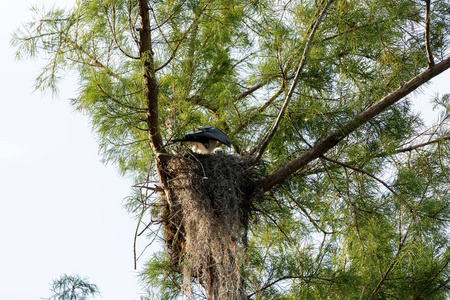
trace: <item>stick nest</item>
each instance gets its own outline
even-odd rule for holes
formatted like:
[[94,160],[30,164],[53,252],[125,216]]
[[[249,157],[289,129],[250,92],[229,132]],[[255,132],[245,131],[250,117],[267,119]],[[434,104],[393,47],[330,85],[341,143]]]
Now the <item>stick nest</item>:
[[205,289],[209,298],[218,299],[237,299],[243,290],[240,272],[245,253],[248,223],[256,200],[261,202],[263,198],[257,183],[259,178],[257,169],[252,166],[252,158],[222,154],[214,155],[189,154],[184,156],[173,156],[165,162],[165,171],[168,178],[168,187],[161,199],[163,203],[162,219],[164,227],[164,236],[172,267],[184,274],[184,288],[189,295],[192,278],[196,278]]

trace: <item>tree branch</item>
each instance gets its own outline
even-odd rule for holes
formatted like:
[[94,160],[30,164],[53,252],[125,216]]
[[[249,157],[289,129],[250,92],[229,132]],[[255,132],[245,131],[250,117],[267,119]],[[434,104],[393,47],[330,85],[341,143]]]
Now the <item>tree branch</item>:
[[237,134],[238,133],[245,128],[252,119],[261,113],[281,95],[284,89],[285,88],[280,88],[275,94],[262,105],[258,108],[248,117],[247,117],[245,121],[241,122],[240,123],[234,130],[232,134],[233,135]]
[[127,108],[133,111],[137,112],[141,112],[146,111],[146,109],[132,106],[126,104],[117,99],[112,95],[106,91],[105,91],[101,85],[98,81],[95,81],[96,85],[102,94],[103,94],[109,99],[122,107]]
[[345,168],[348,168],[355,171],[366,175],[374,179],[380,183],[384,186],[390,191],[394,194],[396,194],[396,192],[385,182],[374,175],[363,170],[355,167],[336,160],[323,155],[320,157],[328,161],[341,166]]
[[264,83],[259,83],[252,87],[247,90],[239,95],[236,100],[237,101],[239,101],[243,99],[249,95],[256,91],[265,85]]
[[302,279],[309,278],[309,276],[304,276],[301,275],[297,276],[284,276],[277,279],[271,282],[260,288],[254,292],[248,295],[247,298],[249,299],[253,296],[259,293],[276,284],[281,281],[291,279]]
[[[211,0],[206,3],[202,9],[198,15],[197,13],[191,24],[188,28],[175,47],[172,51],[172,53],[168,60],[160,66],[155,69],[155,73],[156,72],[162,69],[168,65],[175,57],[176,53],[183,42],[194,27],[197,26],[199,18],[200,18],[208,6],[210,4]],[[158,29],[160,26],[162,25],[158,25]],[[168,21],[163,21],[166,22]]]
[[112,34],[114,42],[117,48],[126,56],[131,59],[137,60],[139,57],[134,56],[125,51],[120,45],[117,39],[116,23],[115,20],[116,15],[115,6],[113,9],[113,14],[114,20],[111,22],[110,18],[109,18],[107,6],[104,6],[105,16],[106,18]]
[[[448,140],[450,140],[450,136],[444,136],[439,138],[431,140],[430,141],[419,144],[397,149],[392,152],[381,152],[369,157],[366,161],[366,162],[376,158],[384,157],[388,155],[396,155],[401,153],[410,152],[432,144],[439,143]],[[318,174],[326,171],[326,169],[324,168],[318,168],[308,172],[304,172],[298,175],[303,177],[315,174]],[[348,166],[353,166],[355,163],[355,161],[349,161],[344,163]],[[302,138],[304,142],[306,142],[302,137],[301,135],[300,138]],[[311,147],[309,144],[307,146]]]
[[115,73],[109,68],[102,63],[94,56],[89,53],[78,44],[65,36],[62,36],[61,39],[65,42],[71,44],[75,49],[79,51],[92,62],[93,66],[106,71],[110,76],[120,81],[121,82],[125,80],[117,74]]
[[151,146],[154,153],[165,153],[163,146],[162,138],[159,129],[158,95],[158,87],[155,75],[154,62],[152,47],[148,0],[138,0],[138,5],[141,24],[140,33],[140,48],[139,50],[142,63],[143,73],[145,88],[145,96],[148,110],[147,111],[147,118],[148,132]]
[[285,180],[299,170],[334,147],[341,141],[361,126],[388,108],[393,105],[431,79],[450,68],[450,57],[439,63],[429,67],[393,92],[384,97],[362,112],[351,121],[344,125],[339,129],[329,135],[299,156],[278,169],[268,176],[262,181],[262,185],[263,191],[267,191],[277,184]]
[[436,143],[439,143],[443,141],[448,140],[450,139],[450,136],[444,136],[439,138],[438,138],[427,142],[411,146],[403,148],[397,149],[396,150],[394,154],[406,152],[409,152],[425,146]]
[[[435,274],[431,277],[430,281],[428,281],[422,289],[418,296],[418,298],[422,295],[427,288],[429,288],[429,287],[438,276],[439,275],[446,269],[450,261],[449,258],[445,263],[436,274]],[[433,293],[437,291],[436,289],[431,292]],[[428,294],[426,297],[430,296],[432,294]]]
[[441,289],[447,287],[450,282],[450,278],[449,278],[446,280],[432,291],[425,296],[425,297],[429,297],[430,296]]
[[316,19],[308,30],[309,36],[304,49],[300,62],[295,74],[293,81],[289,90],[285,98],[285,100],[277,118],[272,126],[261,142],[259,144],[251,153],[258,151],[258,153],[255,159],[257,161],[260,159],[275,133],[283,117],[291,99],[296,86],[300,75],[306,62],[307,57],[309,53],[310,47],[316,31],[320,24],[322,19],[328,8],[334,0],[328,0],[324,7],[318,15]]
[[[395,256],[384,273],[380,270],[381,274],[380,273],[381,277],[377,285],[374,289],[371,294],[367,299],[369,300],[373,299],[380,289],[383,284],[387,279],[388,276],[393,269],[397,263],[398,260],[401,259],[401,252],[405,243],[406,239],[411,228],[412,222],[407,229],[402,241],[401,242],[395,255]],[[381,269],[381,260],[380,262],[380,267]]]
[[309,220],[314,226],[316,229],[316,230],[321,232],[324,234],[334,234],[337,232],[333,231],[326,231],[320,227],[317,223],[307,211],[291,194],[287,193],[286,194],[290,200],[294,202],[300,209],[303,213]]
[[425,26],[425,40],[426,50],[428,62],[428,66],[431,67],[435,64],[430,44],[430,12],[431,0],[426,0],[426,7]]

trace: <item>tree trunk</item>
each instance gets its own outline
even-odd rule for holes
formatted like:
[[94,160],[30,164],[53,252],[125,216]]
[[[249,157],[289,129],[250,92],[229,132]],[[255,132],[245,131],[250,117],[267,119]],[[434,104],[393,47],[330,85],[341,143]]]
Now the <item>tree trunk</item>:
[[145,87],[145,94],[147,109],[147,118],[146,118],[148,129],[148,133],[151,146],[154,153],[164,153],[162,138],[159,129],[158,93],[158,87],[155,75],[153,52],[152,47],[151,32],[149,14],[148,0],[137,0],[141,22],[140,35],[140,56],[142,63],[143,74]]

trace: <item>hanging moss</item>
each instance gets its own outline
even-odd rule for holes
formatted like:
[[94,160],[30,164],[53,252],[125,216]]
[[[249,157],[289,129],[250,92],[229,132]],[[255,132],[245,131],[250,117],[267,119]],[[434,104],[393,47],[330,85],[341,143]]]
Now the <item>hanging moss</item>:
[[161,214],[164,227],[164,236],[172,267],[184,274],[184,287],[189,295],[191,278],[197,278],[212,299],[222,299],[238,298],[243,288],[240,274],[242,261],[245,256],[248,224],[255,202],[263,199],[257,183],[259,177],[257,169],[253,167],[251,158],[224,154],[212,155],[188,154],[184,156],[171,156],[165,163],[165,171],[169,179],[169,193],[164,193],[161,200],[165,206]]

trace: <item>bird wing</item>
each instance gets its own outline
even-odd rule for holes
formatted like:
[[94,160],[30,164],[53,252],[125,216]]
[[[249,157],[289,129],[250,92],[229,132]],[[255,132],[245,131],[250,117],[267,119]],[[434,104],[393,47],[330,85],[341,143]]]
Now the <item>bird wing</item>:
[[209,140],[214,140],[231,147],[231,142],[227,136],[220,129],[210,126],[206,126],[204,127],[199,127],[194,130],[187,133],[182,139],[176,139],[171,142],[182,142],[189,141],[202,143],[207,150],[209,147]]
[[231,142],[225,133],[219,129],[211,126],[206,126],[208,127],[203,127],[204,131],[195,134],[197,135],[206,138],[218,141],[228,146],[229,147],[231,147]]

